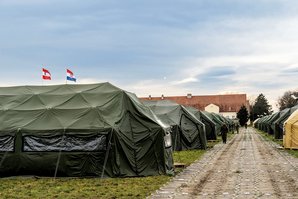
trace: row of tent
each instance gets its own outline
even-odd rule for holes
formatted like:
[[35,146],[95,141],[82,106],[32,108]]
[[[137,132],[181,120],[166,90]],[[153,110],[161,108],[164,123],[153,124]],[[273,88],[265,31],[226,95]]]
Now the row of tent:
[[287,108],[279,112],[274,113],[274,114],[261,117],[254,121],[254,127],[258,128],[258,129],[268,133],[268,134],[273,135],[275,139],[282,139],[283,141],[283,146],[286,148],[294,149],[298,149],[298,105],[295,106],[290,108]]
[[140,101],[135,94],[122,90],[108,83],[72,85],[0,87],[0,176],[28,175],[49,176],[79,176],[121,177],[144,176],[165,174],[173,172],[173,165],[172,150],[206,149],[207,140],[215,140],[219,134],[221,124],[226,123],[232,129],[234,125],[233,121],[216,114],[200,111],[191,107],[187,107],[168,101]]
[[234,128],[234,121],[215,113],[211,113],[204,111],[199,111],[199,110],[189,106],[185,106],[181,105],[169,100],[151,101],[153,100],[146,100],[142,102],[150,108],[160,121],[166,125],[171,127],[172,146],[173,150],[178,151],[192,149],[206,149],[207,140],[216,140],[218,135],[220,134],[220,129],[223,123],[227,124],[230,129]]

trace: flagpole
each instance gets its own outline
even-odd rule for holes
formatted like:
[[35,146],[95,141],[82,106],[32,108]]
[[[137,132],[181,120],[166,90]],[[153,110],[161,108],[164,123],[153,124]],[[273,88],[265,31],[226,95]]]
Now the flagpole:
[[[44,82],[43,81],[43,72],[41,77],[42,87]],[[43,71],[43,66],[42,69]]]
[[[65,84],[67,84],[67,75],[66,73]],[[65,71],[67,71],[67,68],[65,68]]]

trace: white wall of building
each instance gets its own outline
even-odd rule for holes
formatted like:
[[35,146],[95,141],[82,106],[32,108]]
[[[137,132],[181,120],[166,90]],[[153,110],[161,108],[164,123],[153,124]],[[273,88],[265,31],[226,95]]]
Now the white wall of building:
[[205,111],[213,113],[217,113],[218,115],[219,111],[219,107],[218,106],[213,104],[209,104],[209,105],[205,107]]
[[228,118],[233,119],[237,118],[237,113],[235,112],[220,112],[219,114],[223,116]]
[[216,113],[228,118],[233,119],[237,118],[237,113],[235,112],[219,112],[219,108],[218,106],[213,104],[209,104],[209,105],[205,107],[205,111],[213,113]]

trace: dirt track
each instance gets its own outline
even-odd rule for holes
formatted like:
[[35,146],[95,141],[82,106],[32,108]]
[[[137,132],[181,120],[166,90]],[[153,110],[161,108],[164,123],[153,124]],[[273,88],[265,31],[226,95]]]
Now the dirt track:
[[218,144],[212,150],[208,151],[202,159],[194,163],[188,167],[179,175],[155,193],[151,198],[243,198],[247,199],[252,198],[292,198],[298,199],[298,159],[290,156],[279,148],[276,144],[266,141],[251,128],[246,129],[241,129],[240,134],[238,134],[226,144]]

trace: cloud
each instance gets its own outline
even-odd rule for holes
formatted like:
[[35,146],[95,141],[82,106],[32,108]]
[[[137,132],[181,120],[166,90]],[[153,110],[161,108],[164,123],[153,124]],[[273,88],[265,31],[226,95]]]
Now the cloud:
[[159,1],[155,0],[138,3],[131,1],[120,2],[111,0],[107,2],[99,1],[48,1],[44,0],[12,1],[5,0],[0,2],[0,26],[5,27],[0,34],[0,66],[2,70],[0,84],[41,84],[40,77],[40,69],[41,65],[47,65],[56,77],[52,83],[64,83],[65,67],[73,65],[77,66],[74,71],[80,83],[111,82],[122,88],[140,95],[185,95],[185,93],[202,94],[213,94],[225,92],[240,92],[256,95],[261,92],[267,94],[272,102],[285,90],[296,88],[295,78],[297,73],[298,53],[298,16],[296,10],[298,4],[291,1],[272,0],[248,1],[224,0],[219,2],[207,1],[170,1]]
[[287,67],[281,70],[280,72],[282,76],[296,76],[297,78],[298,72],[298,66],[294,65],[294,66]]
[[210,66],[203,72],[199,75],[200,79],[210,79],[219,80],[227,78],[229,78],[233,75],[235,74],[235,69],[234,71],[233,67],[227,66],[219,66],[221,67],[214,66],[216,67]]
[[178,81],[174,81],[170,84],[175,85],[185,84],[189,83],[198,82],[198,79],[194,77],[188,77],[190,78],[186,78],[182,80]]

